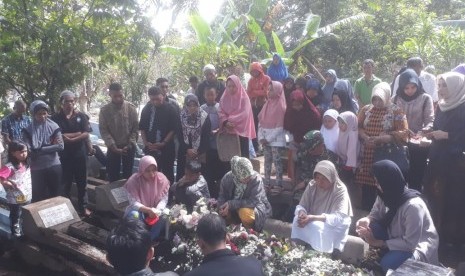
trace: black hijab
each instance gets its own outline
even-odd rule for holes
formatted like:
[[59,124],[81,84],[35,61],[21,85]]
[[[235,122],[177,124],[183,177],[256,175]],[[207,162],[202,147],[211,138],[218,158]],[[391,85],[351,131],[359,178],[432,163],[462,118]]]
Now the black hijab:
[[356,113],[353,107],[351,98],[350,97],[348,89],[347,82],[339,81],[336,83],[334,91],[332,95],[337,95],[339,98],[341,102],[341,108],[337,110],[340,113],[347,111],[352,111],[355,115]]
[[[417,74],[413,69],[407,69],[399,75],[399,83],[398,88],[396,92],[396,94],[404,100],[408,102],[413,100],[420,96],[420,95],[424,93],[424,90]],[[416,93],[411,96],[406,95],[404,91],[404,89],[407,85],[408,84],[414,84],[417,88]]]
[[418,197],[421,194],[417,191],[412,189],[408,189],[406,185],[407,184],[399,167],[393,162],[389,160],[382,160],[377,162],[373,166],[373,172],[376,179],[383,191],[382,193],[378,190],[378,195],[384,202],[385,206],[389,208],[388,212],[385,215],[380,222],[383,226],[388,227],[391,223],[400,206],[412,198]]

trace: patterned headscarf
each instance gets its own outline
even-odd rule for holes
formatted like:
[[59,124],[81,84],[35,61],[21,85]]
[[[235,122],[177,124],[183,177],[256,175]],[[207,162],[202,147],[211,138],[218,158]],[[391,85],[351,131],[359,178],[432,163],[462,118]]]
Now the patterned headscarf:
[[236,187],[234,193],[234,199],[240,199],[242,196],[247,186],[248,185],[243,183],[240,181],[253,175],[254,172],[252,164],[249,159],[243,157],[235,156],[231,160],[231,171],[233,176],[233,180]]
[[188,108],[188,104],[194,102],[199,107],[199,101],[196,95],[190,94],[185,97],[184,103],[184,107],[180,115],[182,127],[184,142],[188,145],[192,142],[192,148],[197,150],[200,146],[200,142],[202,126],[205,120],[208,115],[204,110],[199,108],[196,114],[189,114]]

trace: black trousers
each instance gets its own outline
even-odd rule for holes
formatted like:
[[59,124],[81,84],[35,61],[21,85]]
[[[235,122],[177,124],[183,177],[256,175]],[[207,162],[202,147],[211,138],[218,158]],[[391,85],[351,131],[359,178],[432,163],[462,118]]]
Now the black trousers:
[[208,184],[210,195],[213,198],[218,198],[221,180],[226,173],[230,171],[230,162],[224,162],[219,159],[218,152],[216,149],[209,149],[206,153],[206,164],[202,168],[202,173],[206,180]]
[[[259,122],[258,119],[258,115],[261,111],[263,107],[263,106],[260,107],[252,106],[253,118],[254,118],[255,130],[257,134],[258,132],[258,126]],[[252,139],[253,146],[256,152],[258,152],[258,142],[259,142],[257,138],[253,138],[255,139]]]
[[429,147],[421,147],[417,145],[409,143],[408,145],[410,166],[409,171],[407,176],[407,180],[409,187],[418,191],[422,192],[423,187],[422,184],[427,164],[427,159],[429,151]]
[[376,186],[368,185],[362,185],[362,209],[366,211],[371,211],[377,196],[377,190]]
[[32,190],[32,202],[36,202],[58,196],[62,194],[62,169],[61,165],[56,165],[51,167],[39,170],[31,170]]
[[[122,155],[115,153],[108,149],[107,154],[107,166],[106,166],[108,178],[109,181],[112,182],[122,179],[128,179],[132,174],[133,167],[134,163],[135,153],[135,148],[131,147],[126,155]],[[122,177],[120,172],[122,171]]]
[[63,175],[63,189],[64,187],[63,196],[70,198],[71,189],[73,180],[76,182],[77,190],[78,207],[78,211],[83,211],[87,204],[87,195],[86,191],[87,179],[87,156],[83,155],[83,156],[71,158],[63,158],[61,159]]
[[250,157],[249,148],[249,138],[245,137],[239,136],[240,145],[241,153],[241,157],[249,158]]

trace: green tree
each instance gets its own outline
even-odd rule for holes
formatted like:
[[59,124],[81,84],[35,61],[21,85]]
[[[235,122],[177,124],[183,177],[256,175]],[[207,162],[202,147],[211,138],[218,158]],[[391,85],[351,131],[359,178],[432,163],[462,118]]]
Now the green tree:
[[19,0],[5,0],[1,2],[0,16],[1,20],[0,47],[3,53],[0,57],[0,87],[15,90],[28,102],[38,98],[43,99],[50,104],[53,111],[56,99],[61,90],[81,83],[90,69],[87,60],[93,57],[96,63],[106,64],[115,62],[123,56],[129,58],[145,53],[139,48],[153,47],[155,39],[147,18],[143,17],[138,2],[134,0],[122,1],[103,0],[85,1],[64,0],[60,1],[42,0],[35,1]]

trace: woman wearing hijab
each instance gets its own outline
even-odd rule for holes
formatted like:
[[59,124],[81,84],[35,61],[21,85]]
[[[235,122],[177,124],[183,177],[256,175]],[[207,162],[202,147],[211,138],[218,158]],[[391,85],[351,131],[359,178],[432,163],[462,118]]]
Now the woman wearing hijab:
[[294,78],[290,76],[285,79],[284,78],[283,85],[284,91],[287,105],[290,105],[290,99],[291,93],[295,90],[294,79]]
[[431,205],[433,218],[441,236],[442,241],[449,242],[456,244],[465,243],[465,239],[463,234],[465,230],[465,218],[463,210],[465,210],[465,185],[463,185],[463,179],[465,179],[464,166],[465,159],[463,153],[465,150],[465,76],[459,73],[448,72],[438,77],[439,97],[438,107],[433,125],[432,132],[428,133],[427,137],[432,139],[429,155],[429,162],[424,184],[424,191]]
[[351,223],[352,209],[350,199],[345,185],[339,178],[335,165],[330,161],[325,160],[319,162],[315,167],[313,180],[310,181],[300,201],[295,210],[295,215],[292,227],[291,238],[301,240],[307,243],[314,249],[318,251],[330,253],[334,250],[342,251],[347,240],[349,228]]
[[400,108],[391,102],[391,96],[390,87],[388,83],[383,82],[373,87],[372,98],[372,104],[364,106],[358,115],[359,131],[359,136],[362,142],[361,163],[356,173],[355,180],[356,183],[362,185],[362,209],[366,210],[370,210],[376,198],[376,193],[375,180],[371,174],[371,170],[373,163],[375,148],[380,147],[386,144],[390,144],[402,145],[406,144],[408,135],[408,125],[406,116]]
[[168,192],[171,184],[164,174],[158,171],[158,166],[153,156],[147,155],[140,159],[138,172],[133,174],[127,181],[124,186],[127,191],[129,199],[129,205],[126,210],[126,216],[129,216],[142,219],[151,227],[151,234],[152,240],[158,237],[161,231],[164,227],[165,221],[159,217],[162,211],[166,206],[168,201]]
[[219,210],[219,214],[225,218],[230,223],[242,223],[247,228],[253,228],[254,230],[261,231],[267,218],[271,217],[271,206],[267,198],[262,179],[259,173],[255,172],[250,161],[246,158],[235,156],[231,160],[231,171],[226,174],[222,179],[218,201]]
[[401,108],[406,115],[409,129],[410,131],[408,147],[409,151],[410,169],[407,178],[410,188],[422,191],[422,182],[427,163],[428,147],[420,147],[420,141],[422,137],[422,132],[427,132],[431,130],[434,118],[433,102],[432,97],[423,90],[422,85],[416,73],[413,69],[407,69],[399,75],[399,85],[396,94],[393,99],[394,103]]
[[[265,75],[261,64],[257,62],[253,62],[250,67],[250,72],[251,76],[252,76],[248,82],[247,89],[247,94],[249,97],[252,107],[253,114],[255,127],[255,131],[258,131],[258,115],[262,109],[267,99],[267,95],[269,87],[271,81],[269,76]],[[252,139],[255,151],[258,151],[258,146],[257,139]]]
[[353,112],[347,111],[338,115],[339,131],[336,152],[340,160],[340,176],[341,178],[348,188],[352,201],[355,202],[354,207],[360,207],[359,204],[361,201],[361,193],[360,188],[354,185],[354,174],[359,164],[359,158],[360,146],[358,130],[358,122],[357,117]]
[[323,123],[321,127],[320,131],[324,139],[324,143],[327,149],[335,153],[337,148],[337,144],[339,135],[339,127],[337,119],[339,114],[336,110],[332,109],[328,109],[323,115]]
[[407,184],[399,167],[393,162],[389,160],[382,160],[377,162],[373,166],[373,172],[377,182],[377,192],[378,196],[375,203],[368,216],[357,221],[356,226],[356,231],[360,237],[373,247],[385,248],[389,251],[381,258],[380,264],[385,274],[390,269],[395,270],[409,258],[439,266],[438,253],[439,238],[432,219],[425,203],[421,198],[418,191],[407,188]]
[[309,99],[305,96],[303,91],[299,90],[294,90],[291,95],[291,104],[287,106],[287,107],[284,119],[284,129],[293,135],[293,139],[288,156],[289,160],[288,167],[288,174],[290,178],[294,178],[294,174],[295,168],[294,163],[296,159],[296,152],[298,145],[303,141],[303,137],[309,130],[319,130],[321,127],[321,115],[317,109]]
[[356,115],[356,112],[352,106],[350,97],[349,96],[346,90],[340,90],[336,88],[332,96],[332,102],[330,106],[330,108],[332,108],[336,110],[336,111],[340,113],[348,111],[352,112]]
[[204,110],[200,108],[197,96],[193,94],[188,94],[184,100],[184,106],[181,112],[180,116],[182,131],[183,142],[180,146],[178,155],[177,172],[176,179],[179,180],[184,176],[184,169],[187,160],[197,160],[201,154],[205,153],[209,145],[209,136],[211,125],[208,115]]
[[337,95],[343,99],[340,100],[345,102],[344,110],[340,111],[340,113],[349,110],[357,114],[359,110],[358,102],[355,98],[353,90],[351,85],[349,81],[344,79],[339,79],[336,74],[335,70],[330,69],[324,74],[325,80],[325,84],[322,89],[323,91],[323,104],[327,106],[331,106],[333,99],[333,95],[336,90],[345,92],[337,92],[342,94],[341,95]]
[[273,60],[270,66],[268,67],[267,74],[271,79],[272,81],[276,81],[283,82],[287,77],[288,79],[288,72],[287,68],[279,54],[275,53],[273,56]]
[[32,115],[32,123],[23,130],[23,139],[31,151],[31,158],[30,162],[32,185],[32,202],[35,202],[54,197],[60,195],[62,191],[61,183],[62,171],[61,163],[58,155],[64,148],[64,143],[59,126],[48,117],[49,107],[44,101],[36,100],[30,104],[30,112]]
[[283,171],[281,156],[286,144],[285,131],[283,127],[284,123],[284,118],[286,110],[286,102],[282,83],[273,80],[269,86],[268,99],[258,116],[259,120],[258,137],[259,142],[262,144],[264,150],[265,164],[265,187],[270,187],[270,182],[272,163],[274,163],[276,171],[276,186],[280,192],[282,187]]
[[238,77],[234,75],[230,75],[227,80],[225,92],[221,98],[218,111],[220,122],[220,128],[230,134],[235,134],[239,136],[241,152],[241,156],[245,157],[249,157],[249,139],[253,139],[256,138],[256,134],[251,104],[249,98]]
[[317,108],[321,115],[322,114],[329,108],[323,104],[323,92],[321,88],[321,84],[320,81],[314,78],[309,78],[311,79],[307,80],[306,87],[306,95]]

